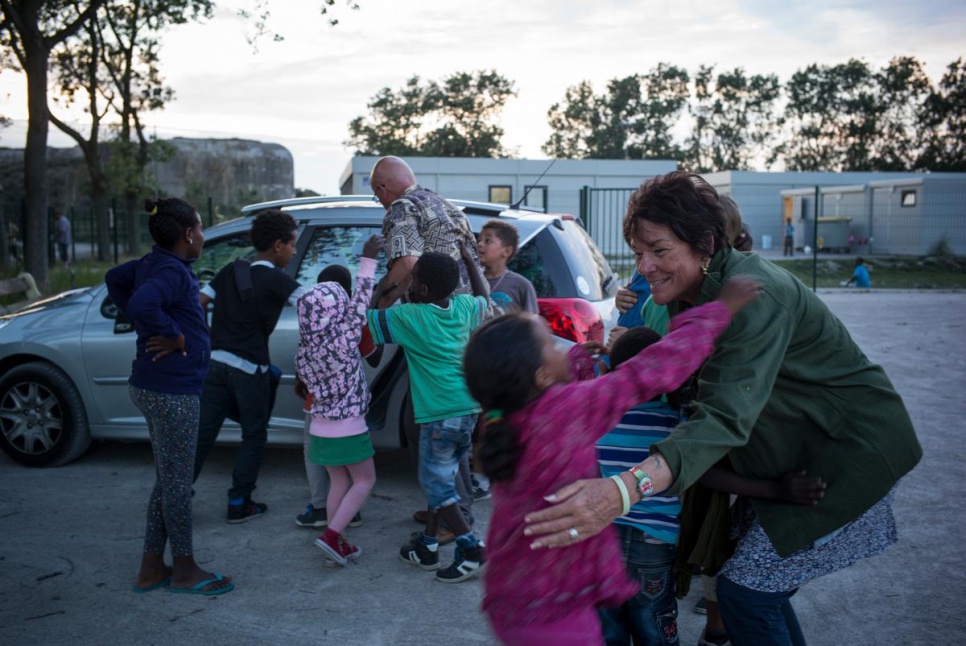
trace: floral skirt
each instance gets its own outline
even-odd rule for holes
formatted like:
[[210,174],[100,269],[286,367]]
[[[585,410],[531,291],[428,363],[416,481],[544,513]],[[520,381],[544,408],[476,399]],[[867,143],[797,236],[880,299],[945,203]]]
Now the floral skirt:
[[733,582],[756,591],[767,592],[787,592],[798,588],[811,580],[851,566],[858,560],[880,554],[897,541],[897,533],[892,507],[897,484],[885,497],[856,519],[808,547],[783,558],[778,555],[756,516],[738,543],[733,556],[719,572]]

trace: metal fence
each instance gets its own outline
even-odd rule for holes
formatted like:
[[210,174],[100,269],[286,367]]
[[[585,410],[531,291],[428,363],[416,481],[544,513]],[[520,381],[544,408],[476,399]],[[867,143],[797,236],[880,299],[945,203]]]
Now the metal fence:
[[[108,201],[108,248],[103,251],[103,255],[117,263],[122,256],[142,253],[148,249],[152,243],[147,227],[146,214],[139,208],[132,213],[125,207],[127,201],[117,196]],[[17,201],[0,199],[0,237],[3,243],[0,255],[0,264],[15,264],[22,261],[29,231],[26,226],[26,204],[22,199]],[[97,249],[100,230],[92,200],[84,200],[63,210],[71,224],[71,243],[69,254],[71,259],[93,258],[98,256]],[[56,209],[48,206],[48,259],[52,266],[56,261],[54,236]],[[211,197],[198,205],[203,224],[208,228],[217,222]],[[129,238],[136,217],[140,223],[136,248],[132,248]]]
[[[785,188],[775,184],[735,185],[718,188],[721,193],[730,195],[737,203],[743,219],[751,227],[755,253],[772,260],[811,260],[812,286],[818,285],[817,277],[825,267],[850,266],[858,256],[867,259],[893,259],[894,263],[926,262],[920,259],[966,258],[966,174],[874,181],[862,185]],[[580,192],[580,215],[590,235],[623,279],[628,279],[634,269],[634,256],[623,239],[622,222],[633,188],[584,188]],[[792,224],[791,235],[786,245],[786,226]]]

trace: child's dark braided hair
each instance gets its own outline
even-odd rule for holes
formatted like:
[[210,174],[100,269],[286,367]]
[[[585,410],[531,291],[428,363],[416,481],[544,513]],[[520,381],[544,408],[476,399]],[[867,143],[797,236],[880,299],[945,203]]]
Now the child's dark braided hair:
[[199,217],[195,208],[180,198],[145,199],[144,207],[149,216],[148,223],[149,232],[154,242],[163,249],[171,249],[186,230],[194,228],[199,223]]
[[480,455],[483,471],[491,481],[508,480],[513,476],[523,450],[515,430],[508,420],[511,414],[523,408],[533,395],[536,373],[543,363],[542,351],[536,320],[528,314],[516,313],[499,317],[484,324],[471,337],[464,354],[464,372],[469,392],[483,407],[486,423],[482,436]]

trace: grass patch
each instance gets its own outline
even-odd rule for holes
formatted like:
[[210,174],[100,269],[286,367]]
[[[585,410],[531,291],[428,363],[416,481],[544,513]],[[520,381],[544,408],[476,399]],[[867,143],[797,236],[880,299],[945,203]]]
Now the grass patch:
[[[966,289],[966,257],[945,255],[922,257],[865,257],[865,263],[869,270],[873,288],[892,289]],[[850,258],[835,259],[819,258],[817,262],[817,286],[821,288],[837,288],[851,277],[855,259]],[[813,283],[813,261],[808,259],[771,260],[797,277],[806,285],[811,287]],[[630,278],[634,269],[633,265],[614,261],[611,266],[621,277]]]

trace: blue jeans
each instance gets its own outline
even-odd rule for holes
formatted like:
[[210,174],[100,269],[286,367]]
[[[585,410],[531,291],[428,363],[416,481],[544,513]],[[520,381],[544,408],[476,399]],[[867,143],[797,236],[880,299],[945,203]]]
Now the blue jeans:
[[632,637],[634,645],[675,645],[679,643],[677,624],[677,606],[674,590],[672,569],[676,553],[676,546],[672,544],[647,542],[645,534],[640,530],[624,525],[617,525],[626,570],[640,586],[639,592],[619,607],[599,609],[605,639],[608,646],[630,646]]
[[194,479],[198,478],[204,463],[214,444],[225,420],[236,405],[241,431],[241,444],[237,450],[232,479],[232,486],[228,492],[229,499],[249,499],[256,486],[256,482],[264,457],[271,406],[271,382],[269,371],[250,374],[217,361],[211,361],[204,383],[201,401],[198,443],[195,462]]
[[419,467],[418,472],[419,482],[430,508],[434,511],[458,502],[460,498],[456,490],[456,476],[460,461],[471,448],[472,434],[477,418],[477,414],[473,414],[421,424],[419,443]]
[[798,591],[796,590],[775,593],[756,591],[733,582],[722,574],[717,581],[718,605],[732,646],[805,646],[806,642],[789,599]]

